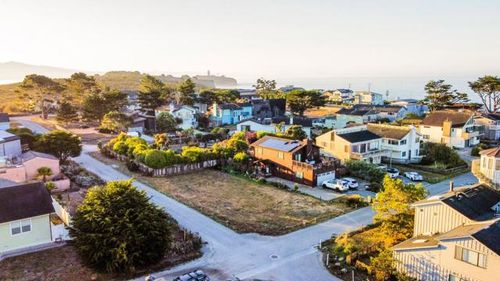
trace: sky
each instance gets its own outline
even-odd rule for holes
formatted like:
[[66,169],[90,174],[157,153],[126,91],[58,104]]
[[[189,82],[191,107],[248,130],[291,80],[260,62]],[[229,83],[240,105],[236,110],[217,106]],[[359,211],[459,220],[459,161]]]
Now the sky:
[[393,0],[364,1],[276,0],[212,0],[208,1],[112,0],[0,0],[0,62],[13,61],[91,71],[132,70],[154,73],[177,73],[199,74],[208,71],[249,80],[258,77],[274,78],[361,77],[438,76],[500,74],[500,1],[443,0]]

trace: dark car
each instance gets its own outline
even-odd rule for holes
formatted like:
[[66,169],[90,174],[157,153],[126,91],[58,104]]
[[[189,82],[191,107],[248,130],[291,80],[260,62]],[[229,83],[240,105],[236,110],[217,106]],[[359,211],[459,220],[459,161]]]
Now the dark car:
[[190,272],[176,278],[172,281],[210,281],[209,277],[201,270],[195,270],[197,271]]

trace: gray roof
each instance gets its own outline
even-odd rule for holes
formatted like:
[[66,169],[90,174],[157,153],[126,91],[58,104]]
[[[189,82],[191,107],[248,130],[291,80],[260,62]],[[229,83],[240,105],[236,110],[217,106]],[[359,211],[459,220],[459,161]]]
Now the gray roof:
[[17,183],[10,180],[5,179],[1,179],[0,177],[0,188],[6,187],[14,185],[17,185]]
[[367,130],[362,130],[364,131],[359,131],[355,132],[340,134],[336,135],[346,140],[351,143],[354,143],[366,141],[377,139],[381,139],[381,137]]
[[471,235],[473,237],[493,251],[498,255],[500,255],[500,221],[496,221],[496,222],[486,227]]
[[469,188],[458,190],[442,200],[442,202],[459,212],[471,220],[482,221],[490,219],[494,216],[494,212],[491,208],[500,202],[500,192],[485,185],[477,185]]
[[289,140],[285,139],[272,138],[268,138],[259,144],[260,146],[278,150],[288,152],[302,145],[300,141]]
[[3,223],[27,218],[53,213],[54,209],[52,203],[52,199],[47,190],[42,182],[35,182],[37,183],[32,183],[0,188],[0,208],[0,223]]
[[24,161],[28,161],[38,157],[39,158],[44,158],[49,159],[58,160],[58,158],[52,155],[40,152],[34,151],[30,151],[23,153],[21,156],[23,160]]
[[3,143],[18,140],[21,138],[18,136],[5,131],[1,131],[0,129],[0,143]]

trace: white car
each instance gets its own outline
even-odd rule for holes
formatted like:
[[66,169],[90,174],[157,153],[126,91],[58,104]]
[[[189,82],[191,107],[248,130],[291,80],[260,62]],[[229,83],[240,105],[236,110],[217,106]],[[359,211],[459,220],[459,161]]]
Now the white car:
[[342,180],[346,181],[348,184],[349,188],[353,189],[357,189],[358,187],[358,183],[355,179],[346,177],[347,178],[342,178]]
[[388,168],[387,170],[387,174],[393,179],[398,177],[399,175],[399,170],[395,168]]
[[421,181],[423,180],[423,176],[416,172],[406,172],[405,171],[404,176],[407,178],[413,181]]
[[341,192],[343,191],[347,191],[349,190],[349,186],[347,181],[333,179],[325,181],[322,185],[324,189],[325,188],[329,188],[327,189],[337,190]]

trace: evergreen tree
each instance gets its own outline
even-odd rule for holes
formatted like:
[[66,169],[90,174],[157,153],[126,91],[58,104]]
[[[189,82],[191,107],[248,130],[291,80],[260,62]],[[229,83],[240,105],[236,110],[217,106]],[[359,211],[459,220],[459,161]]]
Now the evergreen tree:
[[326,102],[324,96],[318,91],[310,91],[299,89],[290,92],[287,96],[287,102],[291,112],[298,115],[302,116],[306,110],[311,108],[323,106]]
[[68,100],[64,100],[59,103],[59,107],[56,111],[56,120],[59,122],[66,123],[70,123],[78,120],[78,115],[76,107],[71,104]]
[[431,110],[437,110],[445,108],[452,105],[456,103],[464,103],[469,101],[466,93],[461,93],[456,90],[452,90],[452,85],[446,84],[444,80],[438,80],[436,81],[430,81],[425,85],[426,97],[422,100],[422,104],[428,105]]
[[195,89],[195,85],[190,78],[186,78],[179,86],[178,89],[179,94],[178,101],[181,104],[188,105],[192,105],[194,104],[196,100]]
[[479,95],[485,108],[487,112],[491,113],[495,113],[500,112],[500,78],[496,76],[487,76],[482,77],[478,78],[475,82],[469,82],[469,85],[472,90]]

